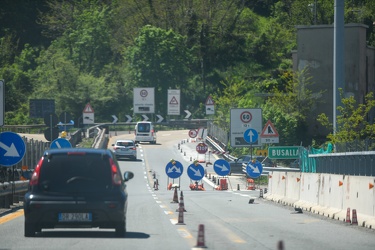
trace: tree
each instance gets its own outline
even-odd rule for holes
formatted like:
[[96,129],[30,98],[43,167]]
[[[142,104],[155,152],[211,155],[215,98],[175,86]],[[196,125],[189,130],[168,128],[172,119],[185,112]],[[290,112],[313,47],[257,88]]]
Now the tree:
[[326,137],[334,144],[345,143],[349,143],[358,141],[366,139],[375,139],[375,124],[368,120],[368,116],[371,110],[375,107],[375,103],[374,96],[373,92],[369,92],[365,97],[364,103],[357,103],[354,96],[351,96],[347,98],[344,98],[342,89],[340,89],[340,93],[342,105],[337,107],[338,114],[337,117],[337,131],[332,131],[332,125],[327,115],[323,113],[319,115],[317,120],[324,126],[329,128],[332,132]]
[[131,79],[133,86],[146,87],[155,87],[156,99],[156,106],[159,112],[164,112],[168,109],[166,103],[167,97],[167,91],[169,88],[176,89],[181,89],[184,95],[189,94],[184,92],[183,87],[186,85],[189,73],[189,68],[191,61],[189,50],[185,47],[185,38],[177,34],[171,30],[166,30],[147,25],[140,32],[135,42],[134,46],[130,47],[127,52],[127,58],[129,62],[129,70],[131,73]]

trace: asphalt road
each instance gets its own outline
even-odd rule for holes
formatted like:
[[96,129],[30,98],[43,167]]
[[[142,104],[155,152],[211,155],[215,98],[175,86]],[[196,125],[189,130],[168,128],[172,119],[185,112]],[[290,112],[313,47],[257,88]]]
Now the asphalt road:
[[[281,241],[285,249],[358,249],[375,249],[375,232],[370,230],[306,212],[297,214],[292,208],[267,201],[259,197],[259,190],[248,190],[232,188],[225,191],[215,190],[213,185],[208,178],[204,178],[199,183],[204,183],[205,191],[190,190],[189,186],[192,182],[186,173],[196,154],[194,142],[180,144],[182,140],[187,140],[187,131],[159,131],[158,136],[158,141],[157,145],[145,144],[140,144],[138,148],[138,157],[136,161],[125,160],[120,162],[122,171],[133,171],[136,175],[127,185],[129,196],[128,217],[127,226],[128,232],[126,238],[115,238],[113,230],[85,229],[69,230],[65,229],[45,230],[35,238],[23,238],[23,215],[22,210],[0,218],[0,248],[9,249],[162,249],[166,250],[183,249],[191,249],[203,241],[204,246],[210,249],[283,249],[278,247]],[[169,179],[166,173],[166,167],[171,158],[178,161],[184,166],[184,171],[179,179]],[[177,210],[180,204],[172,202],[175,198],[174,191],[166,189],[173,180],[175,184],[179,183],[178,198],[180,202],[182,192],[186,212],[180,214]],[[123,134],[117,133],[117,136],[112,135],[109,145],[117,138],[132,138],[133,134]],[[159,185],[155,190],[153,175],[158,179]],[[178,222],[183,215],[183,224]],[[203,225],[203,230],[199,231],[199,226]],[[248,203],[252,198],[254,203]],[[205,167],[208,171],[211,166]]]

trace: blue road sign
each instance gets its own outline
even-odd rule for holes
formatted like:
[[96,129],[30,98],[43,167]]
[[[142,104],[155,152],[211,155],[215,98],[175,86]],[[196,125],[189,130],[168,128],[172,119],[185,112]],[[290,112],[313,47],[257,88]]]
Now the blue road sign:
[[219,159],[215,161],[213,166],[214,170],[217,174],[221,176],[225,176],[229,174],[230,172],[230,165],[226,160],[222,159]]
[[0,133],[0,165],[7,166],[11,166],[16,164],[21,161],[25,154],[26,150],[26,146],[22,138],[18,134],[11,132],[2,132],[4,133]]
[[204,174],[204,169],[202,165],[199,164],[195,165],[194,163],[188,166],[187,173],[190,178],[191,179],[197,181],[201,180],[203,178]]
[[247,129],[244,133],[244,139],[246,142],[251,144],[254,143],[258,140],[258,133],[255,129],[249,128],[251,129]]
[[178,161],[172,160],[166,165],[166,169],[165,170],[168,177],[173,179],[178,178],[182,175],[183,171],[183,167],[182,164]]
[[66,139],[62,138],[59,138],[55,139],[55,140],[51,142],[50,148],[53,149],[67,148],[71,148],[72,146],[70,142]]
[[263,170],[263,166],[262,166],[261,162],[257,161],[255,163],[251,162],[250,161],[246,167],[246,171],[249,176],[253,178],[257,178],[261,175]]

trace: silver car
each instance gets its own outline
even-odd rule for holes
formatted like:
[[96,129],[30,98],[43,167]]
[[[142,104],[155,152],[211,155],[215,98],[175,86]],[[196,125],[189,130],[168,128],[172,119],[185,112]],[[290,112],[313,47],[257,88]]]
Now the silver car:
[[133,140],[127,139],[120,139],[122,140],[117,140],[115,144],[112,144],[113,148],[113,152],[117,159],[126,158],[134,160],[138,159],[137,158],[137,146],[138,146]]

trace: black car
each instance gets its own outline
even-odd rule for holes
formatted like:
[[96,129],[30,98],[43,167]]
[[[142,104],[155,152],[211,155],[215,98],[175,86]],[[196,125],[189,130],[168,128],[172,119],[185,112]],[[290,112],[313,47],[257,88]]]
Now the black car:
[[32,237],[44,228],[114,228],[117,236],[121,237],[125,235],[126,229],[127,194],[125,182],[133,178],[133,173],[128,171],[122,176],[118,163],[111,150],[105,149],[77,148],[65,148],[61,149],[46,150],[35,168],[29,183],[29,188],[24,197],[24,214],[25,218],[24,233],[25,237]]
[[229,173],[239,173],[243,174],[245,173],[243,170],[243,166],[248,164],[249,163],[251,159],[257,160],[257,161],[261,162],[262,166],[268,167],[272,167],[274,166],[274,162],[270,159],[268,157],[251,155],[242,155],[236,159],[228,162],[231,168],[231,172]]

